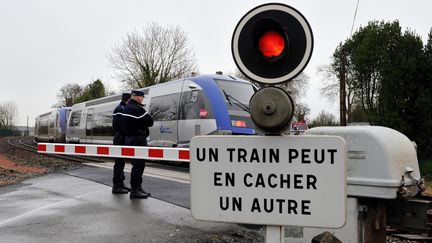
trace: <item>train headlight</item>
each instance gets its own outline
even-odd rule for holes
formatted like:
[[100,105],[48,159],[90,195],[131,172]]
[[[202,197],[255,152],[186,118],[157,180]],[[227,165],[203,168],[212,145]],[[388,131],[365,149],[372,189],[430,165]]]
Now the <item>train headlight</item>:
[[246,122],[241,120],[231,120],[231,125],[234,127],[246,127]]

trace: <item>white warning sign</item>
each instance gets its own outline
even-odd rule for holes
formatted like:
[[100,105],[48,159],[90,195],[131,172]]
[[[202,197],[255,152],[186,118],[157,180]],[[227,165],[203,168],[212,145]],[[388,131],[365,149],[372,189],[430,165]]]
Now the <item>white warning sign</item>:
[[338,228],[344,225],[346,217],[346,147],[345,142],[342,138],[334,136],[199,136],[192,139],[190,148],[191,158],[190,168],[191,178],[191,209],[193,217],[200,220],[272,225],[289,225],[313,227],[329,227]]

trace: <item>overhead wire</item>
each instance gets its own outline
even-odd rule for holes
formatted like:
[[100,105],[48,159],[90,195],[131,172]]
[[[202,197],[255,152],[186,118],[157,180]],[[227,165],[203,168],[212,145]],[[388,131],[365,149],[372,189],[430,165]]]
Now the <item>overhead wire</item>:
[[355,11],[354,15],[351,29],[350,36],[352,36],[352,34],[356,18],[358,9],[359,3],[360,0],[357,0],[356,8]]

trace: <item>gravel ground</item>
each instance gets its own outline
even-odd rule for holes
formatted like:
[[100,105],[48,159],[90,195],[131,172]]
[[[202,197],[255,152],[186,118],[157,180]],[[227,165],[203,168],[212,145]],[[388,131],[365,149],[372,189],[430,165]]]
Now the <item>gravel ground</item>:
[[418,241],[408,240],[403,240],[395,237],[389,236],[387,236],[386,243],[419,243]]
[[68,161],[61,159],[45,156],[11,147],[6,141],[7,138],[0,138],[0,186],[14,184],[23,180],[43,174],[63,171],[83,167],[80,163]]
[[28,178],[26,173],[22,173],[14,170],[0,168],[0,186],[11,185],[9,184],[14,184],[27,178]]

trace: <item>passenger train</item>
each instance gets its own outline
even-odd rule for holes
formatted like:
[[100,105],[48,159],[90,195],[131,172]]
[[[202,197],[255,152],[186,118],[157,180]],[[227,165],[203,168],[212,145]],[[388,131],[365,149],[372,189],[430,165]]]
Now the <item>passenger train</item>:
[[[249,100],[256,90],[255,86],[250,82],[223,75],[201,75],[177,80],[139,89],[145,93],[144,107],[152,116],[155,124],[150,129],[150,135],[148,139],[149,146],[162,147],[188,147],[192,137],[197,135],[214,134],[256,134],[255,129],[249,113]],[[121,95],[115,95],[76,104],[72,107],[67,126],[65,139],[67,143],[100,144],[112,144],[113,131],[112,126],[112,112],[121,100]]]
[[64,143],[65,139],[67,124],[68,117],[72,107],[63,107],[61,108],[56,108],[55,110],[42,114],[37,117],[35,121],[35,129],[34,136],[36,142],[49,142]]

